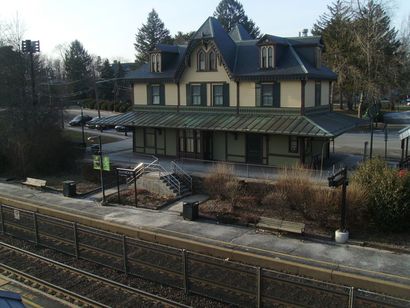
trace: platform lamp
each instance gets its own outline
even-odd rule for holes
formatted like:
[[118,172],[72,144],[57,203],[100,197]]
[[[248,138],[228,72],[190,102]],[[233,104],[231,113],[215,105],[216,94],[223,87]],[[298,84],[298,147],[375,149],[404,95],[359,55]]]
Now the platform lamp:
[[40,52],[40,45],[39,41],[24,40],[23,42],[22,40],[22,52],[24,53],[28,53],[30,56],[31,75],[32,93],[32,100],[33,106],[35,106],[37,102],[35,92],[35,84],[34,65],[33,54],[39,52]]

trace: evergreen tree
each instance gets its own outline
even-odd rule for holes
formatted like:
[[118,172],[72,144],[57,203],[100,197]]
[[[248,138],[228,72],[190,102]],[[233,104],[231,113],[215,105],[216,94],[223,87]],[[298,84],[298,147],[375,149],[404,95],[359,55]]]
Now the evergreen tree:
[[175,36],[174,36],[172,40],[174,45],[187,45],[190,39],[193,35],[195,32],[196,31],[192,31],[184,33],[180,31],[179,30]]
[[84,95],[87,89],[90,85],[90,81],[92,70],[91,66],[92,62],[92,58],[84,48],[82,44],[78,40],[74,40],[70,45],[64,55],[64,66],[66,73],[66,78],[70,81],[74,82],[73,87],[74,92],[82,96]]
[[124,93],[123,88],[124,88],[124,84],[123,80],[121,80],[125,75],[125,71],[120,61],[118,61],[116,66],[115,77],[116,79],[114,85],[114,93],[115,97],[114,98],[116,104],[118,101],[123,99],[123,95],[122,94]]
[[358,5],[355,14],[355,24],[354,29],[355,35],[355,39],[359,52],[356,56],[357,66],[362,74],[362,92],[367,105],[373,104],[379,101],[381,97],[389,93],[393,87],[398,86],[399,59],[398,55],[400,47],[400,43],[397,37],[397,31],[392,27],[390,18],[382,2],[371,0],[367,0],[362,2],[358,1]]
[[214,17],[218,19],[224,29],[229,32],[233,29],[235,25],[239,23],[243,25],[244,27],[253,38],[259,38],[260,30],[255,24],[252,19],[248,18],[248,17],[245,13],[243,6],[239,1],[235,0],[221,0],[216,9],[214,13]]
[[[328,11],[319,17],[318,21],[313,27],[312,34],[322,36],[325,48],[325,52],[322,58],[323,62],[338,74],[335,92],[339,101],[340,109],[343,109],[343,94],[350,90],[349,85],[354,84],[353,80],[357,79],[356,71],[352,61],[352,53],[355,47],[354,44],[353,19],[352,21],[353,13],[351,7],[347,5],[345,1],[339,0],[327,6]],[[352,108],[351,104],[348,108]]]
[[[112,100],[114,96],[113,97],[114,89],[113,82],[107,82],[99,85],[101,89],[100,91],[102,100],[103,99]],[[108,59],[106,59],[102,65],[100,78],[107,80],[112,79],[115,77],[113,68],[112,67]]]
[[171,39],[169,30],[165,28],[165,25],[159,17],[156,11],[154,9],[149,13],[146,24],[143,24],[136,35],[136,43],[133,44],[137,52],[136,57],[136,62],[141,64],[148,62],[149,58],[149,51],[153,50],[157,44],[162,43],[170,43]]

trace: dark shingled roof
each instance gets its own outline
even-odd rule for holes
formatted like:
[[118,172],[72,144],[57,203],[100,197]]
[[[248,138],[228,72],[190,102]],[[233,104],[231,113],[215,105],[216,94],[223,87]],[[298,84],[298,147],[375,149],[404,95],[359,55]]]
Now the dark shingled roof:
[[251,40],[253,39],[249,33],[247,31],[242,24],[236,24],[229,34],[230,37],[236,42],[238,41]]
[[308,115],[303,116],[295,114],[238,114],[231,112],[196,112],[190,111],[178,112],[152,111],[140,110],[105,118],[98,119],[92,122],[97,124],[118,125],[142,127],[186,129],[192,129],[220,131],[274,134],[316,137],[334,138],[351,129],[362,124],[361,120],[336,113],[329,112],[325,113]]
[[[323,66],[317,69],[312,58],[313,52],[310,48],[318,46],[323,47],[321,37],[317,36],[286,38],[270,35],[264,35],[260,40],[253,40],[243,27],[242,25],[237,25],[229,35],[215,18],[209,17],[192,37],[188,46],[176,46],[161,44],[157,45],[155,50],[167,53],[176,54],[175,61],[170,65],[166,65],[162,72],[157,73],[150,72],[150,65],[144,65],[137,70],[127,74],[125,78],[145,82],[152,80],[163,80],[176,81],[182,76],[186,63],[186,56],[190,54],[203,40],[212,40],[217,48],[228,71],[232,79],[248,79],[252,80],[269,79],[307,79],[305,78],[328,80],[333,80],[337,79],[337,75],[329,69]],[[260,69],[260,46],[267,43],[272,43],[279,46],[276,52],[275,68],[266,70]]]

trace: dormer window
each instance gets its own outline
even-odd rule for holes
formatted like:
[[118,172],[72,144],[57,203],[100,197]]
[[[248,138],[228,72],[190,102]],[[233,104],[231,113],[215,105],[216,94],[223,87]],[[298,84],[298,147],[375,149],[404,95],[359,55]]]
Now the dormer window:
[[151,72],[161,72],[161,54],[159,53],[152,53],[151,56]]
[[205,53],[202,49],[198,54],[198,71],[205,71],[206,69],[206,60]]
[[260,67],[263,69],[272,69],[274,66],[274,47],[272,46],[262,46],[261,49],[261,55],[260,59],[261,59]]

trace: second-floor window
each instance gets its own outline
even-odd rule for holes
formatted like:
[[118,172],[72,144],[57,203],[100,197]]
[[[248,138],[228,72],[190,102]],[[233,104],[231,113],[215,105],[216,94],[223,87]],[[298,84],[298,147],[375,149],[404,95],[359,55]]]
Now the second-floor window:
[[165,105],[165,88],[163,84],[150,84],[148,85],[147,86],[147,103],[150,105]]
[[200,49],[197,54],[197,70],[200,71],[217,71],[217,55],[214,49],[211,49],[207,51],[203,49]]
[[274,83],[260,83],[256,84],[256,106],[265,107],[270,107],[279,108],[280,106],[280,83],[276,82]]
[[192,96],[192,105],[197,106],[201,105],[201,85],[193,85],[191,86]]
[[260,63],[260,67],[264,69],[270,69],[274,67],[274,47],[272,46],[262,46],[260,50],[261,50],[261,54],[260,59],[261,59]]
[[199,83],[197,84],[187,84],[186,87],[186,102],[188,106],[206,106],[207,104],[207,84],[205,83]]
[[315,106],[320,106],[321,104],[321,83],[320,81],[316,81],[315,84]]
[[216,56],[215,52],[211,50],[209,53],[209,70],[212,71],[216,71],[217,69],[216,60]]

